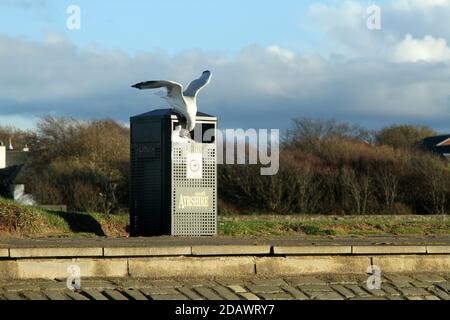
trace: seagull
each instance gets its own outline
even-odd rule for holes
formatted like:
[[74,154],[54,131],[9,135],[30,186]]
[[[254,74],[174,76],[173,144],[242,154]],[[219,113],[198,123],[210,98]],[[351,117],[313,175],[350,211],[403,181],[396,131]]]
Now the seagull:
[[167,94],[163,93],[162,95],[158,94],[161,98],[165,99],[174,110],[186,118],[187,122],[186,127],[187,134],[195,129],[196,121],[196,117],[198,109],[197,104],[197,95],[204,87],[208,85],[211,79],[211,71],[204,71],[201,77],[191,82],[187,89],[183,93],[183,85],[176,82],[164,80],[143,82],[133,85],[132,87],[142,90],[143,89],[148,89],[167,88]]

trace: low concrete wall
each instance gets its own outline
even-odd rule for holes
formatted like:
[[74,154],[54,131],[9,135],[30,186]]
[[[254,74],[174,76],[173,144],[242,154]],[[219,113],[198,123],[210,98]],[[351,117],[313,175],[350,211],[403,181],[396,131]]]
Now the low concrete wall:
[[450,246],[351,246],[347,245],[305,246],[236,245],[228,246],[178,246],[124,247],[79,247],[31,248],[23,247],[0,248],[0,279],[44,279],[67,278],[69,274],[68,269],[72,264],[80,267],[82,277],[147,277],[151,278],[176,277],[244,277],[257,275],[266,276],[288,276],[320,273],[365,274],[371,264],[379,266],[383,272],[450,272]]
[[129,276],[134,277],[174,277],[178,276],[195,277],[207,276],[208,277],[221,276],[225,277],[242,276],[250,276],[255,274],[255,259],[252,257],[243,256],[239,257],[213,257],[215,258],[205,257],[200,258],[192,257],[149,258],[129,258]]
[[295,275],[321,273],[357,274],[365,274],[368,268],[371,264],[370,257],[352,256],[345,256],[332,255],[328,256],[299,256],[277,257],[264,257],[256,259],[256,273],[263,276],[278,275],[291,276]]

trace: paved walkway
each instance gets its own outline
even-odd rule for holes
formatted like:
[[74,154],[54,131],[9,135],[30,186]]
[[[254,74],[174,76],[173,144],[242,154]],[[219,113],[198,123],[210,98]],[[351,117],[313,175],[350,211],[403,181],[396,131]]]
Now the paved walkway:
[[212,279],[180,279],[160,280],[123,278],[117,279],[81,279],[81,290],[73,291],[67,289],[65,279],[50,281],[41,280],[0,282],[0,299],[13,300],[278,300],[345,300],[349,299],[430,300],[450,300],[450,274],[434,273],[430,274],[388,274],[382,275],[381,289],[371,290],[367,288],[367,275],[329,275],[299,276],[291,278],[259,278],[235,279],[226,278]]
[[66,239],[62,238],[52,239],[0,239],[0,248],[6,248],[11,247],[15,248],[26,247],[94,247],[98,246],[109,247],[127,247],[188,246],[199,246],[210,245],[214,246],[229,245],[266,245],[279,246],[310,245],[427,245],[450,245],[450,236],[397,236],[399,237],[387,236],[353,237],[339,237],[299,236],[297,237],[248,237],[244,238],[230,237],[206,237],[192,238],[170,237],[132,238],[118,238],[114,239],[106,238],[80,239]]

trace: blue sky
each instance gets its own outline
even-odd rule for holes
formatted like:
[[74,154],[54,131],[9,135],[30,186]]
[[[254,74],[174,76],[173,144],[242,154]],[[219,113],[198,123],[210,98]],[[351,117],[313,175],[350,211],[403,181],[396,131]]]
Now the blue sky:
[[[45,31],[59,32],[79,46],[95,43],[105,48],[117,48],[132,54],[139,51],[161,48],[172,54],[188,49],[218,50],[233,53],[250,44],[259,44],[264,46],[276,43],[286,48],[297,49],[303,44],[314,50],[317,35],[307,26],[307,10],[312,1],[285,0],[281,3],[272,1],[256,0],[241,1],[237,0],[221,1],[193,0],[177,0],[173,1],[151,0],[112,1],[102,0],[82,0],[74,1],[48,0],[44,1],[36,0],[24,1],[18,0],[19,4],[14,5],[12,0],[8,0],[0,12],[0,29],[3,33],[13,36],[22,36],[39,41]],[[82,8],[82,30],[72,31],[66,29],[66,8],[73,3]]]
[[[0,125],[33,126],[36,118],[48,114],[86,119],[108,117],[126,123],[129,116],[155,108],[166,107],[165,103],[150,93],[133,91],[129,86],[138,81],[167,78],[187,84],[205,69],[213,70],[213,82],[199,97],[200,110],[218,115],[223,127],[287,128],[291,117],[301,116],[327,118],[333,117],[375,128],[395,123],[427,124],[443,132],[450,131],[447,121],[450,113],[450,0],[320,1],[301,1],[293,0],[273,1],[139,0],[122,1],[92,0],[0,0]],[[366,28],[367,6],[377,4],[381,8],[382,30],[370,30]],[[67,7],[73,3],[81,8],[81,30],[66,29]]]

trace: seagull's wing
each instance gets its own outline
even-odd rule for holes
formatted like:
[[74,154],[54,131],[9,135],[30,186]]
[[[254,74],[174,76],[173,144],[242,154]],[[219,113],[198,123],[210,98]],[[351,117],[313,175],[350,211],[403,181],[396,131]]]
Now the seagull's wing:
[[167,95],[173,97],[182,97],[183,86],[181,84],[171,81],[159,80],[161,81],[152,81],[142,82],[134,85],[131,87],[136,88],[141,90],[145,89],[149,89],[166,88],[167,90]]
[[211,72],[209,71],[205,71],[199,79],[193,81],[189,86],[184,93],[185,96],[190,97],[195,97],[201,89],[207,85],[210,81],[211,77]]

